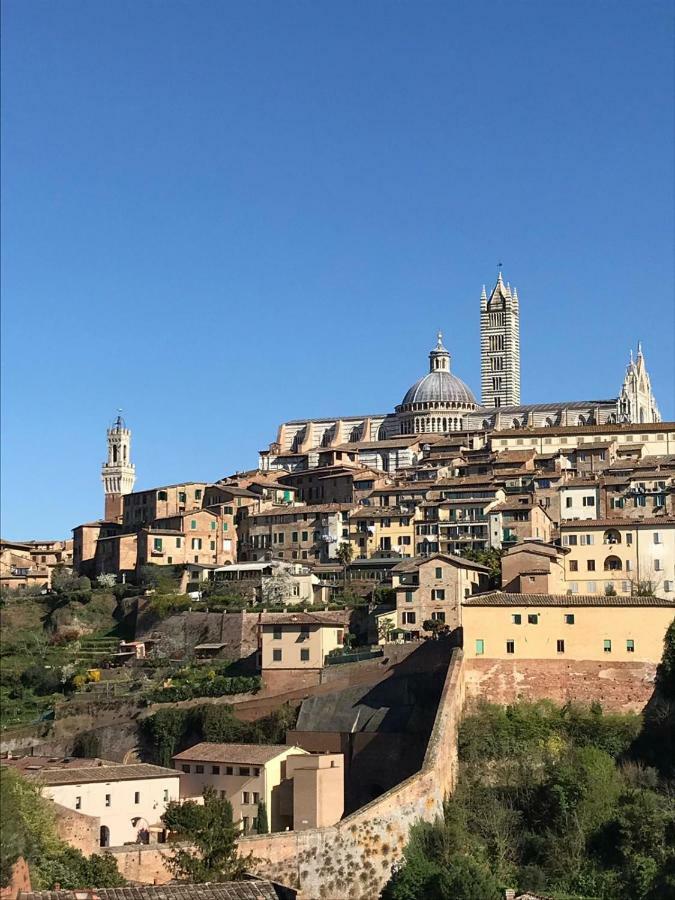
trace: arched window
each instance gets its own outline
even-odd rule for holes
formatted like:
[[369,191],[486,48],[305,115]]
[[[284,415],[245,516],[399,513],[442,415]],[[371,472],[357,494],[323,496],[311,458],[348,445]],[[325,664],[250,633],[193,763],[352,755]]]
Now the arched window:
[[586,425],[586,421],[583,415],[580,415],[577,420],[577,426],[582,426]]
[[117,463],[118,461],[118,449],[117,445],[113,444],[112,449],[112,455],[113,463]]
[[490,421],[486,419],[487,420],[483,420],[482,427],[485,430],[490,430],[491,426]]
[[448,422],[447,418],[443,418],[443,432],[446,433],[447,433],[448,429]]
[[622,544],[621,533],[616,529],[608,529],[604,532],[603,541],[604,544]]
[[616,556],[609,556],[605,559],[604,566],[604,571],[621,571],[623,567],[622,562],[620,558]]
[[382,440],[386,439],[386,429],[384,425],[381,425],[378,430],[377,435],[377,440]]
[[517,429],[521,427],[521,423],[519,419],[513,419],[512,426],[513,428]]
[[359,441],[361,434],[361,426],[353,426],[350,432],[349,438],[349,442],[355,442]]
[[554,427],[554,422],[552,418],[551,417],[547,417],[545,422],[545,426],[548,427]]

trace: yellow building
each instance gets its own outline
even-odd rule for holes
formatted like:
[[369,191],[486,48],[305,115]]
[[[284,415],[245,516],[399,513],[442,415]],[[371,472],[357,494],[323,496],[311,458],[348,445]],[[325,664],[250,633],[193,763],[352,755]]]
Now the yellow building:
[[414,556],[415,526],[415,515],[413,511],[396,507],[368,507],[359,508],[351,513],[349,525],[349,538],[353,551],[354,559],[398,557],[406,558]]
[[527,659],[559,659],[656,663],[661,659],[665,632],[675,617],[675,602],[657,597],[636,597],[577,595],[515,594],[495,592],[466,599],[463,604],[462,617],[465,656],[469,659],[483,658],[508,660]]
[[283,682],[283,674],[291,680],[300,675],[318,674],[323,667],[327,656],[332,651],[342,647],[349,615],[348,611],[325,612],[306,613],[261,613],[258,629],[259,653],[259,663],[266,686],[272,681],[277,685]]
[[623,595],[635,593],[637,588],[646,589],[665,596],[675,596],[675,518],[665,517],[637,520],[616,519],[584,520],[560,524],[561,545],[569,551],[565,557],[565,578],[568,591],[574,594],[601,594],[609,590]]
[[291,755],[307,755],[306,751],[297,746],[245,744],[200,743],[175,755],[173,759],[174,767],[180,774],[180,799],[201,799],[205,787],[213,787],[220,796],[229,800],[232,806],[234,819],[244,832],[255,831],[260,804],[265,803],[270,831],[277,831],[292,826],[292,818],[281,816],[278,787],[286,777],[286,762]]

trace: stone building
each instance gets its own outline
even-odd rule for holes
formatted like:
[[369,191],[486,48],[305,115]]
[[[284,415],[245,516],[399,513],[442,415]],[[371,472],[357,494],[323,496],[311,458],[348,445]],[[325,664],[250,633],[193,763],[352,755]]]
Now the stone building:
[[[284,468],[292,472],[320,466],[321,451],[356,449],[360,462],[388,471],[399,470],[415,463],[418,457],[409,460],[412,444],[406,450],[406,458],[391,458],[386,452],[388,443],[404,436],[429,438],[443,434],[483,432],[540,428],[591,427],[624,423],[646,424],[660,422],[660,417],[640,344],[635,362],[631,356],[619,397],[599,400],[583,400],[521,405],[520,400],[520,365],[519,302],[517,292],[504,282],[501,273],[489,296],[484,288],[480,301],[482,398],[479,404],[470,388],[450,370],[450,354],[443,345],[440,332],[436,348],[431,350],[429,372],[411,386],[393,412],[375,415],[332,417],[288,421],[279,426],[277,437],[260,455],[260,468],[265,469]],[[371,457],[363,458],[360,449],[367,446]]]
[[131,461],[131,432],[122,418],[119,414],[107,432],[108,455],[101,472],[105,495],[105,504],[104,517],[106,521],[121,521],[122,515],[122,498],[133,490],[135,479],[135,467]]
[[412,638],[419,637],[423,631],[423,623],[428,620],[435,620],[453,630],[461,626],[461,601],[487,587],[489,570],[484,566],[466,559],[446,554],[435,554],[427,557],[418,557],[398,563],[392,570],[392,586],[396,593],[397,627]]

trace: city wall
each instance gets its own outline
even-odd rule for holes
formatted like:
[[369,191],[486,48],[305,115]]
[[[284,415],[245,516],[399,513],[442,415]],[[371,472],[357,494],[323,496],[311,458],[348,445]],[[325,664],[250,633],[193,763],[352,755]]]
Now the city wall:
[[332,827],[247,837],[239,842],[240,854],[254,857],[251,867],[256,873],[299,888],[301,900],[376,898],[391,874],[392,865],[400,860],[411,824],[418,819],[431,820],[441,814],[443,801],[454,790],[457,774],[457,731],[464,700],[463,653],[456,649],[450,664],[434,726],[421,770]]
[[467,699],[483,697],[493,703],[508,704],[521,700],[549,699],[560,704],[572,701],[587,704],[595,702],[601,703],[605,709],[617,712],[640,711],[647,704],[654,690],[656,664],[645,662],[602,662],[578,660],[542,659],[509,660],[487,659],[471,659],[464,662],[465,682]]

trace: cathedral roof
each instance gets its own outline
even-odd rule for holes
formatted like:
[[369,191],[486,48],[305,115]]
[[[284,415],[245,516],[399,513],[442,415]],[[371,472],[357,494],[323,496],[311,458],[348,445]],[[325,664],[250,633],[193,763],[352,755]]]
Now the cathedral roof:
[[475,406],[477,402],[475,397],[469,387],[460,379],[449,371],[435,371],[427,374],[412,385],[406,393],[402,401],[402,405],[417,403],[452,402]]

